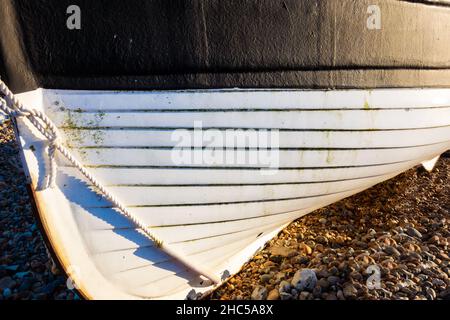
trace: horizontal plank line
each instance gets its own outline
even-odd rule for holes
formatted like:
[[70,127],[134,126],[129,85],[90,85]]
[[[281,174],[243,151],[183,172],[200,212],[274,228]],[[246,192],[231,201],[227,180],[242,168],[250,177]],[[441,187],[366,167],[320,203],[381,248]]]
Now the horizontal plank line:
[[[156,228],[177,227],[198,225],[215,224],[230,222],[243,221],[260,218],[269,217],[287,214],[297,211],[305,210],[309,208],[310,206],[307,207],[297,208],[298,209],[276,213],[254,216],[244,218],[225,220],[220,221],[204,222],[200,223],[180,224],[166,225],[152,226],[149,228]],[[332,193],[324,195],[324,196],[329,195],[334,195],[348,192],[354,190],[359,190],[357,189],[348,189],[350,190],[341,191],[336,193]],[[390,174],[385,174],[388,175]]]
[[[253,127],[249,128],[243,127],[202,127],[202,130],[245,130],[276,130],[282,132],[362,132],[385,131],[411,131],[429,129],[434,129],[441,128],[450,127],[450,123],[449,125],[433,126],[429,127],[407,128],[398,128],[376,129],[372,128],[360,129],[332,129],[328,128],[324,129],[305,129],[283,128],[257,128]],[[150,131],[148,130],[161,131],[187,130],[189,131],[194,130],[198,130],[198,128],[190,127],[140,127],[110,126],[74,127],[60,126],[59,129],[66,130],[115,130],[119,131],[123,130],[138,131]]]
[[348,181],[364,179],[373,178],[384,175],[386,174],[381,174],[379,175],[374,175],[343,179],[331,180],[314,181],[298,182],[293,181],[291,182],[285,182],[263,183],[227,183],[219,184],[221,183],[207,184],[117,184],[105,185],[108,187],[170,187],[215,187],[238,186],[259,186],[292,185],[302,185],[313,184],[328,183]]
[[[273,199],[251,200],[239,201],[221,202],[199,203],[174,204],[149,205],[132,205],[127,207],[134,208],[160,207],[179,207],[188,206],[186,207],[195,206],[203,206],[224,205],[237,204],[260,203],[272,202],[283,201],[296,200],[313,198],[341,193],[342,192],[336,192],[338,193],[320,194],[309,196],[295,197],[279,198]],[[351,191],[351,189],[345,191]]]
[[[272,168],[266,167],[218,167],[206,166],[202,167],[198,166],[165,166],[133,165],[93,165],[85,164],[84,166],[88,168],[106,168],[141,169],[178,169],[195,170],[199,169],[204,170],[262,170],[260,171],[268,170],[272,170]],[[353,168],[370,167],[386,165],[397,164],[416,160],[414,159],[385,163],[373,164],[361,165],[339,166],[312,167],[286,167],[276,168],[276,170],[311,170],[334,169],[342,169]],[[62,167],[71,168],[74,166],[59,166]]]
[[210,113],[227,112],[285,112],[306,111],[310,112],[323,111],[372,111],[403,110],[408,111],[430,109],[443,109],[450,108],[447,104],[446,106],[422,107],[404,107],[382,108],[378,107],[374,108],[369,107],[365,108],[313,108],[213,108],[215,109],[207,108],[185,109],[125,109],[73,109],[67,108],[65,111],[76,113],[98,114],[117,113],[185,113],[198,112],[205,113],[212,112]]
[[378,150],[401,149],[413,148],[429,146],[446,143],[448,140],[426,144],[407,146],[381,147],[366,147],[352,148],[344,147],[340,148],[332,147],[323,147],[313,148],[297,147],[299,148],[291,147],[287,147],[275,148],[269,147],[265,148],[251,147],[206,147],[208,146],[200,147],[192,147],[194,146],[187,147],[165,146],[92,146],[72,147],[70,148],[75,150],[79,149],[86,150],[92,149],[94,150],[105,149],[128,149],[151,150],[174,150],[172,149],[181,150],[246,150],[259,151],[257,150],[266,151],[268,150],[273,151],[341,151],[366,150]]
[[[282,201],[297,200],[313,198],[324,196],[337,194],[351,191],[352,189],[332,193],[318,194],[309,196],[295,197],[280,198],[272,199],[252,200],[238,201],[220,202],[198,203],[169,204],[140,205],[128,205],[125,207],[132,208],[150,208],[173,207],[182,207],[203,206],[226,205],[236,204],[259,203],[273,202]],[[99,209],[113,209],[113,206],[89,206],[86,208]]]
[[[203,222],[196,223],[176,224],[154,225],[148,227],[154,229],[158,228],[177,227],[182,227],[198,225],[217,224],[231,222],[242,221],[254,219],[274,216],[286,214],[296,211],[304,210],[311,206],[307,206],[309,207],[304,207],[293,210],[268,214],[254,216],[242,218],[233,219],[225,220],[219,220]],[[132,230],[130,229],[140,230],[135,227],[119,227],[117,228],[111,228],[113,229],[104,228],[92,229],[97,231],[118,230],[116,231],[123,230]],[[312,198],[317,197],[340,194],[348,192],[353,190],[357,190],[361,188],[355,189],[350,189],[333,193],[329,193],[321,195],[311,196]],[[390,173],[374,176],[375,177],[387,176],[394,173],[390,171]],[[109,207],[103,209],[113,209]]]
[[[194,242],[204,240],[211,239],[223,236],[227,236],[244,232],[249,231],[253,229],[257,229],[254,227],[248,227],[250,228],[239,229],[241,230],[228,232],[225,233],[208,236],[202,237],[186,240],[171,242],[169,243],[172,244],[178,244],[183,243]],[[267,225],[277,225],[280,223],[278,222],[274,222],[276,223],[271,223],[263,225],[262,224],[263,227]],[[298,210],[293,210],[295,211],[291,211],[291,213],[292,213]],[[285,212],[288,213],[290,212]]]

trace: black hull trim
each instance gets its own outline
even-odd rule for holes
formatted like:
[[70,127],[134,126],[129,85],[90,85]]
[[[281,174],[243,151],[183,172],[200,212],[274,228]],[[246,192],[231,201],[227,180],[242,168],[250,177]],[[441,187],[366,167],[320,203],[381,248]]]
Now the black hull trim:
[[75,3],[71,0],[1,0],[0,5],[0,63],[0,74],[15,92],[29,91],[38,87],[68,89],[114,89],[139,90],[160,89],[259,88],[321,88],[450,87],[450,9],[447,2],[380,0],[376,3],[381,11],[380,29],[367,28],[368,8],[373,4],[371,0],[228,0],[198,0],[188,1],[166,0],[76,0],[81,12],[81,30],[69,30],[66,25],[69,15],[66,8]]
[[86,77],[82,78],[50,76],[40,78],[40,86],[46,88],[66,89],[115,90],[167,90],[200,89],[233,88],[269,88],[292,89],[363,89],[386,88],[450,88],[450,70],[407,70],[403,69],[395,70],[365,70],[303,71],[248,72],[244,73],[205,73],[169,75],[134,76],[96,77]]

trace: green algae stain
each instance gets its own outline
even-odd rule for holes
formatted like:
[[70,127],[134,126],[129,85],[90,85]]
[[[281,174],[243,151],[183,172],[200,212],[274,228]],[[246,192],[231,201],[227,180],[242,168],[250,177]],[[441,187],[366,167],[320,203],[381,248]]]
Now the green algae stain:
[[99,111],[96,115],[96,116],[99,120],[99,121],[103,120],[103,119],[105,116],[105,112],[103,111]]
[[72,149],[72,142],[74,143],[78,143],[83,141],[83,136],[82,138],[81,134],[78,129],[79,125],[78,126],[79,121],[78,119],[79,117],[76,113],[71,110],[67,110],[65,113],[64,119],[62,123],[62,127],[67,138],[66,141],[68,147]]
[[92,140],[93,140],[95,145],[98,146],[103,142],[104,138],[104,132],[100,130],[92,130],[91,134]]
[[[80,127],[81,110],[80,108],[73,110],[68,109],[64,112],[65,114],[64,119],[62,123],[62,128],[66,138],[66,144],[69,149],[71,149],[84,143],[86,136],[85,130],[81,130]],[[78,149],[77,151],[84,160],[87,151],[82,149]]]
[[364,105],[364,109],[366,110],[370,110],[370,106],[368,102],[369,101],[365,101]]
[[[69,149],[72,149],[79,146],[83,144],[86,138],[86,134],[85,130],[80,130],[81,118],[82,109],[78,108],[73,110],[65,109],[65,114],[64,119],[62,123],[62,128],[66,137],[66,144]],[[86,151],[83,149],[77,149],[77,152],[84,161],[86,157]]]
[[[96,146],[101,145],[104,139],[104,131],[103,131],[99,129],[96,129],[91,131],[91,136],[93,141]],[[100,112],[96,113],[94,122],[95,122],[94,126],[98,128],[103,120],[105,116],[105,112],[103,111],[98,111]]]
[[104,111],[100,111],[94,114],[91,118],[89,114],[80,108],[77,108],[72,110],[64,108],[63,110],[60,107],[60,111],[64,112],[64,117],[62,123],[62,129],[66,138],[66,144],[68,148],[72,149],[76,148],[78,153],[83,160],[86,160],[87,152],[88,149],[96,149],[96,153],[99,154],[97,147],[103,144],[105,132],[99,128],[101,123],[106,115]]

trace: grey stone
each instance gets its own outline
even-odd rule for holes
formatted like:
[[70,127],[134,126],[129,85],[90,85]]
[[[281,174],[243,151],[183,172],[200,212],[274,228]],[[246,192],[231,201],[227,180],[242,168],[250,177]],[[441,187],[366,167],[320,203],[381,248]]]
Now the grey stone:
[[328,283],[331,285],[336,285],[340,280],[340,278],[336,276],[329,276],[327,279]]
[[251,295],[252,300],[265,300],[267,297],[268,293],[266,288],[261,286],[256,286],[253,291]]
[[446,285],[446,284],[443,280],[436,278],[432,280],[432,284],[435,286],[441,287],[445,287]]
[[395,248],[391,246],[386,246],[384,250],[387,254],[392,255],[398,257],[402,254]]
[[317,277],[313,269],[303,269],[302,270],[298,270],[294,275],[291,282],[292,286],[293,286],[300,291],[304,291],[305,290],[309,291],[313,290],[317,283]]
[[422,238],[422,234],[416,229],[412,227],[408,227],[406,230],[406,232],[409,236],[421,239]]
[[281,281],[279,286],[279,290],[280,294],[282,292],[290,292],[291,288],[291,284],[287,281],[283,280],[284,281]]
[[324,278],[320,279],[317,283],[317,285],[321,287],[324,290],[328,289],[330,285],[330,283]]

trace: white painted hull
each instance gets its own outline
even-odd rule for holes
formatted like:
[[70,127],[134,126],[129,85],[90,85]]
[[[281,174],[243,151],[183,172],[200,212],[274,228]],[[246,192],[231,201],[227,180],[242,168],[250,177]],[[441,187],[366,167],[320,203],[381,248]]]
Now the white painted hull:
[[[110,92],[39,90],[18,96],[27,105],[43,109],[59,127],[74,155],[133,213],[146,223],[162,239],[184,253],[189,260],[210,270],[218,276],[236,273],[247,260],[284,226],[296,218],[388,179],[424,161],[432,159],[450,148],[450,89],[394,89],[388,90],[304,91],[248,90],[179,91],[167,92]],[[159,250],[101,197],[91,190],[77,170],[59,158],[57,188],[34,192],[46,233],[64,268],[70,273],[84,295],[96,299],[126,299],[149,298],[182,299],[193,289],[197,292],[206,292],[214,288],[194,274]],[[174,164],[171,153],[175,143],[171,136],[176,128],[190,129],[200,119],[204,128],[270,129],[279,129],[279,169],[273,174],[262,174],[257,166],[250,164]],[[19,120],[18,127],[24,154],[24,161],[33,186],[37,185],[44,172],[46,158],[40,138],[25,121]],[[206,152],[200,148],[197,153]]]

